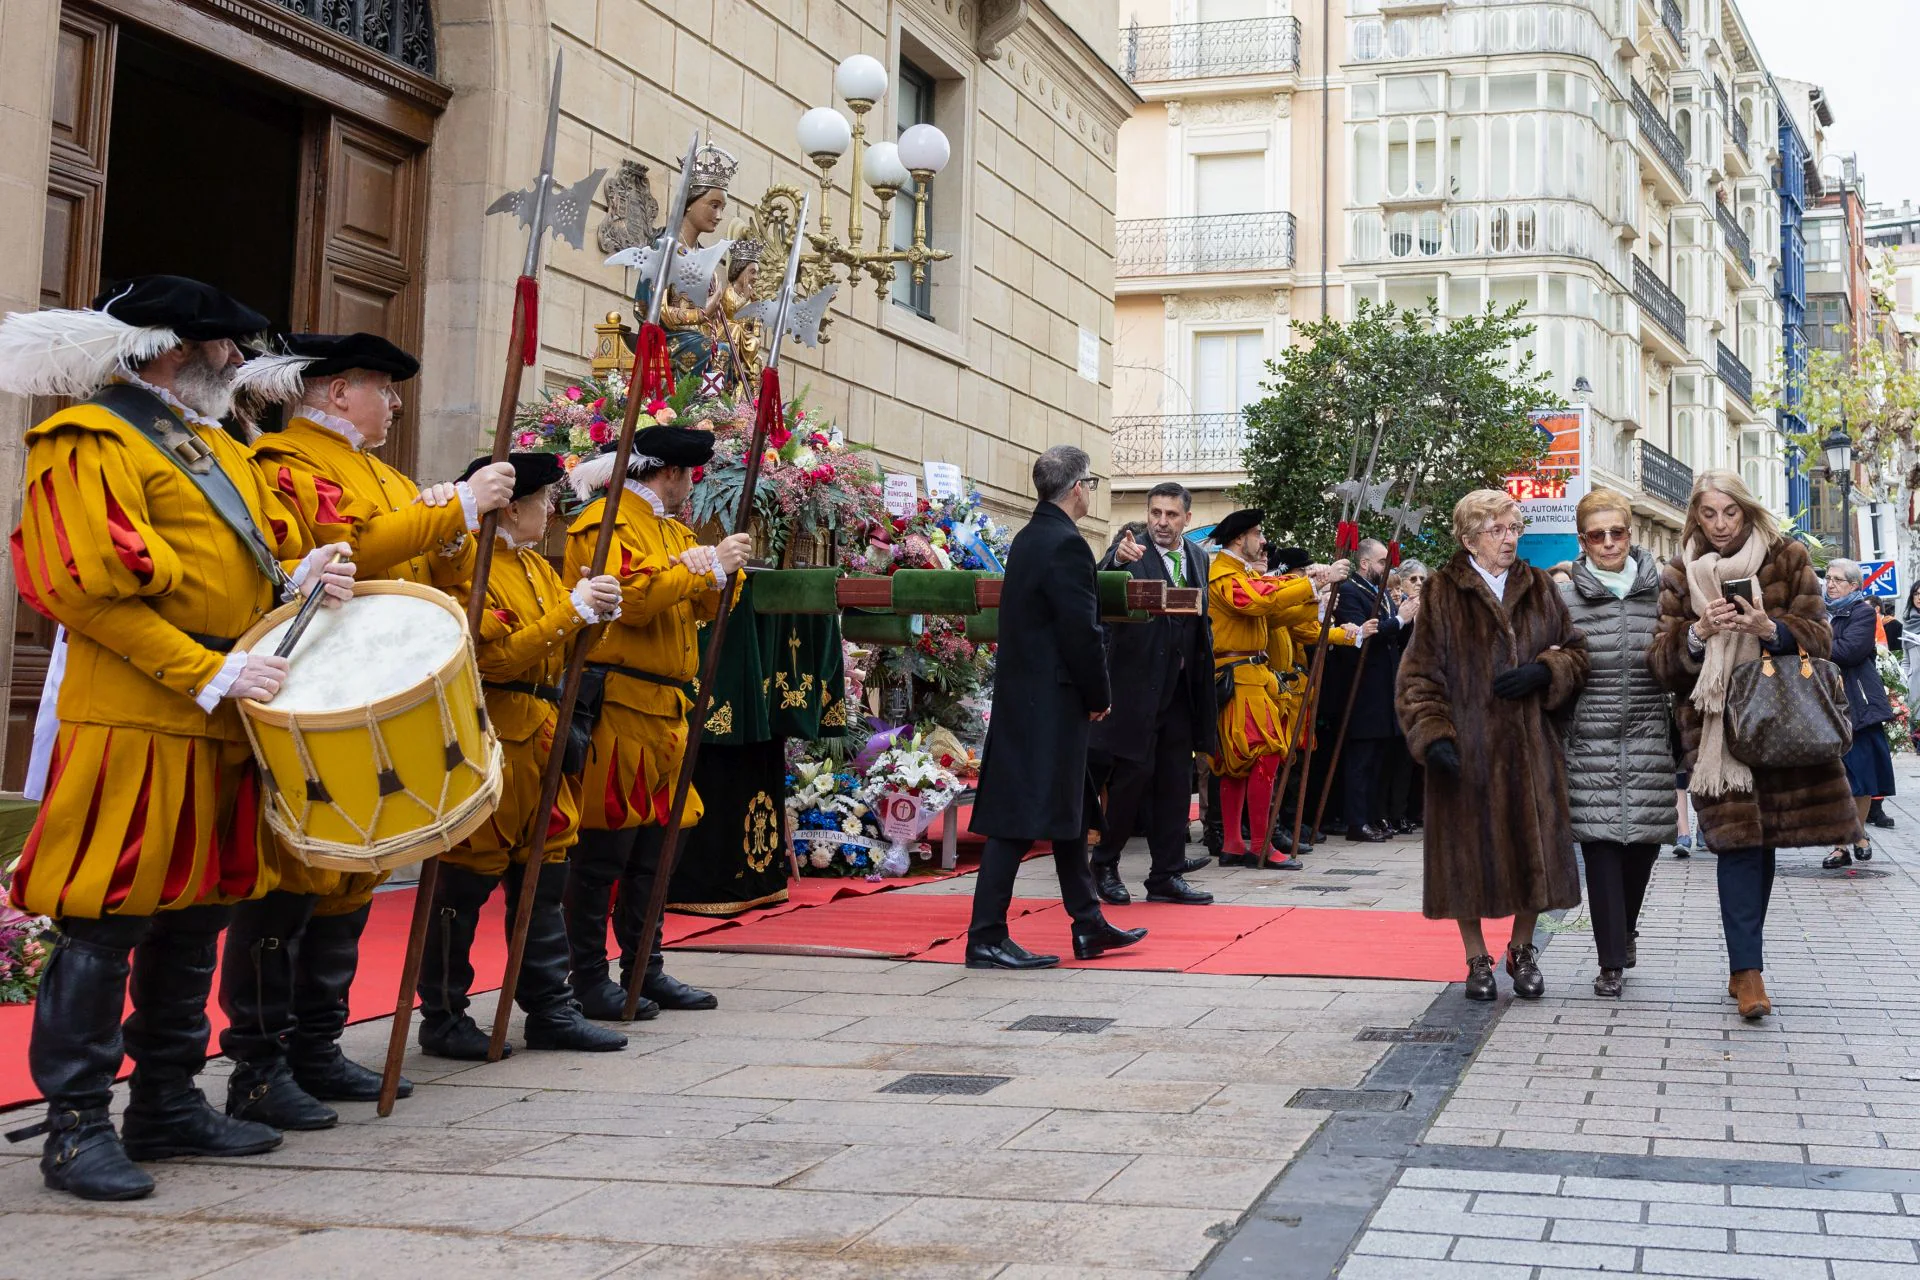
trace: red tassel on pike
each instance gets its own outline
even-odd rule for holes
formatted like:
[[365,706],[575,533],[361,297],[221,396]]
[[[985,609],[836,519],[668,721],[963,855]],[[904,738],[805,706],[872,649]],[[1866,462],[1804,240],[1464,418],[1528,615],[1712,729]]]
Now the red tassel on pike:
[[641,327],[636,346],[636,388],[629,388],[629,395],[638,394],[644,403],[672,396],[674,383],[665,330],[656,323],[645,323]]
[[520,355],[523,366],[532,366],[536,361],[538,349],[539,288],[536,278],[523,275],[516,280],[516,305],[520,310],[522,321],[522,349]]
[[1342,521],[1337,524],[1335,548],[1337,552],[1346,553],[1357,551],[1360,540],[1360,530],[1357,522]]
[[1390,541],[1388,545],[1389,559],[1389,566],[1397,568],[1401,562],[1401,545],[1396,541]]

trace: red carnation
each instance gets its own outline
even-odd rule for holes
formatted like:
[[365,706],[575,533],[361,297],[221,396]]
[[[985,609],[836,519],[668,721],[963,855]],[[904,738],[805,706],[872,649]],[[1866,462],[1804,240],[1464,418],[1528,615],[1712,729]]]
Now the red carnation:
[[604,444],[612,438],[613,433],[610,424],[604,419],[596,419],[589,426],[588,433],[591,440],[597,444]]
[[692,477],[694,483],[700,483],[704,478],[704,466],[697,466],[693,468]]

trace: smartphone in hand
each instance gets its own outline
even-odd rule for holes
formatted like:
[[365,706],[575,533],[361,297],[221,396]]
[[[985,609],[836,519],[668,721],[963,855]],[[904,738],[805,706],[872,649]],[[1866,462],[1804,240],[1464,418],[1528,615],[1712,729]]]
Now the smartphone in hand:
[[1731,602],[1743,599],[1751,605],[1759,605],[1754,578],[1747,577],[1728,581],[1722,584],[1723,598]]

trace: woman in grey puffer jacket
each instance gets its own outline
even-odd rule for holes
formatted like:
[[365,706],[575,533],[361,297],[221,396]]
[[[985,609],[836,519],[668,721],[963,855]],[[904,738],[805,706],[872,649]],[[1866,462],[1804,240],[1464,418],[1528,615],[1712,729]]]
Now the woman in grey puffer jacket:
[[1631,544],[1632,514],[1626,498],[1612,490],[1596,489],[1579,501],[1576,517],[1584,552],[1560,590],[1576,627],[1586,637],[1590,658],[1589,677],[1577,704],[1566,742],[1569,802],[1574,836],[1581,846],[1600,968],[1593,987],[1598,996],[1620,997],[1624,969],[1635,965],[1633,935],[1659,847],[1676,835],[1668,697],[1647,666],[1658,616],[1660,573],[1657,558]]

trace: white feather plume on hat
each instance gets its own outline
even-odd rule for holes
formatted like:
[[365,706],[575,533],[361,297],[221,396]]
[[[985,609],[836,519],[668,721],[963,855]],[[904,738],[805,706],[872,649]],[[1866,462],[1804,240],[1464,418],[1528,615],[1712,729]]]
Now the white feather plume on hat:
[[137,367],[156,356],[181,345],[181,339],[170,327],[130,325],[103,311],[85,309],[52,309],[9,314],[0,322],[0,390],[20,395],[85,397],[94,393],[117,373]]
[[[615,454],[610,450],[579,461],[568,474],[567,482],[581,503],[589,502],[594,496],[610,487],[615,463]],[[628,477],[637,479],[646,471],[658,469],[665,465],[661,460],[635,452],[630,455],[627,470]]]
[[305,371],[318,357],[280,354],[265,354],[246,361],[236,373],[232,385],[234,394],[260,404],[290,405],[299,402],[304,395]]

